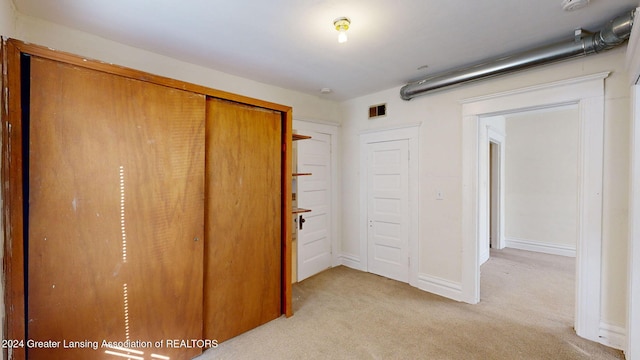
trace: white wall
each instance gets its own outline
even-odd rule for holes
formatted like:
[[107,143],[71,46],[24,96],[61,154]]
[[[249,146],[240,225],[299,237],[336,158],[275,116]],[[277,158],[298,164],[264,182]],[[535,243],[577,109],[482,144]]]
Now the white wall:
[[[342,252],[355,259],[367,255],[358,253],[363,236],[359,232],[359,160],[358,134],[366,129],[390,127],[421,122],[420,179],[420,237],[419,272],[429,277],[440,278],[453,283],[461,283],[462,271],[462,133],[461,129],[462,111],[460,100],[599,72],[613,70],[612,75],[605,80],[605,138],[603,252],[603,321],[623,327],[626,321],[626,271],[628,168],[629,94],[629,88],[624,70],[624,48],[618,48],[602,54],[546,66],[473,84],[422,96],[407,102],[399,98],[399,87],[361,97],[342,103],[343,193],[343,235]],[[367,120],[368,105],[387,103],[387,117]],[[435,200],[436,190],[444,191],[444,200]]]
[[0,35],[8,37],[14,36],[16,24],[16,15],[14,6],[12,1],[8,0],[0,0]]
[[579,115],[577,107],[567,109],[538,111],[506,115],[506,131],[510,141],[506,144],[505,233],[508,247],[510,239],[541,246],[555,245],[575,251],[576,246],[578,222],[578,159]]

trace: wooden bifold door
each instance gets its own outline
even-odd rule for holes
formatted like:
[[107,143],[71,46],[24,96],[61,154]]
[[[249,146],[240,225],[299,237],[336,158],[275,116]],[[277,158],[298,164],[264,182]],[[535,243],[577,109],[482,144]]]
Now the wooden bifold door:
[[[9,183],[5,254],[7,327],[5,338],[20,341],[10,351],[15,359],[191,359],[210,347],[282,315],[292,316],[290,282],[281,280],[290,276],[290,231],[287,214],[290,209],[290,108],[284,107],[99,63],[87,66],[77,57],[10,40],[9,63],[9,132],[5,133],[3,176]],[[37,54],[21,51],[26,47]]]

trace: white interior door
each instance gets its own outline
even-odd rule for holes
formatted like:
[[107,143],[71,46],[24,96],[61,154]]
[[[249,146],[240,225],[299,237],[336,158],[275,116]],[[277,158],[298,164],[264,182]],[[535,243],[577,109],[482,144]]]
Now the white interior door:
[[331,194],[331,135],[306,130],[303,132],[313,138],[297,142],[297,173],[311,173],[312,175],[299,176],[297,180],[298,192],[298,207],[312,210],[309,212],[300,214],[298,220],[298,247],[297,251],[298,275],[298,282],[318,273],[332,266],[330,210]]
[[382,276],[408,283],[409,276],[409,139],[371,143],[367,144],[368,148],[367,200],[368,226],[367,236],[368,246],[368,271]]

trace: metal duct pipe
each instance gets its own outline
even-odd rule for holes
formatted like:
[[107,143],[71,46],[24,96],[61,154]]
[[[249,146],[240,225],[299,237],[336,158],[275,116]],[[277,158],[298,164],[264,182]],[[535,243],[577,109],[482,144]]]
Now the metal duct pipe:
[[610,21],[606,26],[596,33],[583,35],[580,29],[576,31],[575,41],[569,42],[564,42],[530,50],[524,52],[466,68],[458,69],[432,76],[403,86],[400,91],[401,99],[409,100],[419,95],[451,86],[463,84],[504,74],[528,68],[533,66],[601,52],[620,45],[629,37],[634,20],[635,9]]

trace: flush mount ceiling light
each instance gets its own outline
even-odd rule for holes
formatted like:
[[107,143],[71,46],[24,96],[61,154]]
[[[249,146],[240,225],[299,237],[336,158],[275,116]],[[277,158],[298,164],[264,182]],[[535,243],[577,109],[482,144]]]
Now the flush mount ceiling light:
[[346,32],[349,28],[350,24],[350,19],[346,17],[339,17],[334,20],[334,24],[335,28],[339,33],[338,37],[338,41],[339,43],[343,43],[347,41],[347,36]]

